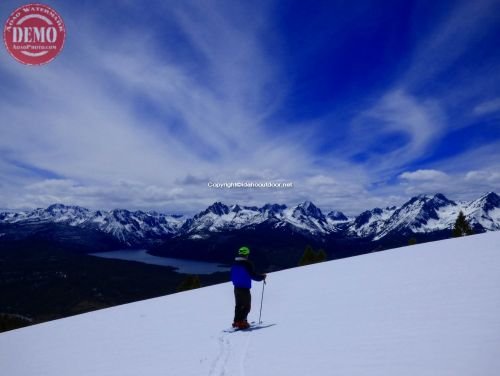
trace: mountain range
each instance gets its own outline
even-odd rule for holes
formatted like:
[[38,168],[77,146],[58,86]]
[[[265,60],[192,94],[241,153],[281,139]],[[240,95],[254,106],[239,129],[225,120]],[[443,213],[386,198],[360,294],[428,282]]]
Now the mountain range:
[[293,206],[267,204],[261,207],[224,204],[218,201],[192,217],[143,211],[131,211],[123,209],[93,211],[82,207],[54,204],[45,209],[18,212],[6,211],[0,212],[0,240],[49,239],[85,252],[129,248],[149,248],[153,254],[196,259],[224,261],[237,244],[243,242],[268,248],[266,261],[272,264],[268,257],[270,253],[293,249],[295,253],[307,243],[325,248],[331,257],[337,258],[379,249],[407,244],[409,237],[424,241],[449,237],[459,211],[463,212],[476,233],[500,230],[500,197],[493,191],[471,201],[453,201],[441,194],[415,196],[399,207],[376,208],[365,211],[354,217],[348,217],[338,210],[325,213],[310,201]]

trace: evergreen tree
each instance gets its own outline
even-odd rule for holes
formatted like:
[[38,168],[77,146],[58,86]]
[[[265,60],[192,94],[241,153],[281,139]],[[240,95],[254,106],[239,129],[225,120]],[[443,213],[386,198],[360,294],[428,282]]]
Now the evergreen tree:
[[26,318],[17,315],[1,314],[0,315],[0,332],[21,328],[33,324],[31,323],[33,322]]
[[188,275],[181,283],[177,288],[177,292],[185,291],[198,288],[201,287],[201,284],[199,276],[195,275]]
[[324,249],[319,249],[316,253],[310,245],[306,245],[304,253],[298,265],[301,266],[317,263],[322,262],[327,260],[327,255]]
[[413,237],[409,239],[408,244],[409,245],[413,245],[417,244],[417,241],[415,237]]
[[299,266],[302,266],[311,264],[315,263],[315,253],[313,249],[310,245],[307,245],[305,248],[304,254],[299,262]]
[[473,230],[471,228],[462,211],[460,211],[454,225],[453,232],[453,236],[456,237],[471,235],[473,234]]
[[327,255],[324,249],[319,249],[316,255],[316,262],[323,262],[327,260]]

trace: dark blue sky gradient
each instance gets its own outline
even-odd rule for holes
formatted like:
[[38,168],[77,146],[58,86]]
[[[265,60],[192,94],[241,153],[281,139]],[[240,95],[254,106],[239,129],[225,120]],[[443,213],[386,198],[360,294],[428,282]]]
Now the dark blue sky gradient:
[[336,5],[331,2],[304,2],[298,1],[280,14],[280,31],[284,35],[283,48],[284,65],[291,82],[291,91],[285,106],[289,117],[297,120],[324,115],[344,106],[356,106],[363,103],[366,97],[375,96],[391,84],[406,67],[407,59],[412,47],[412,42],[410,26],[412,2],[385,2],[384,7],[370,2],[340,2]]

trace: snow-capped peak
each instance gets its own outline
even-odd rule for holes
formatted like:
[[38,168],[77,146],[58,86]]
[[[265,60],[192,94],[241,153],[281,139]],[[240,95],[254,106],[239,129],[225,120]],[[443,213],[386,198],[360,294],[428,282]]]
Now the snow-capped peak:
[[294,210],[294,216],[298,217],[301,215],[307,216],[315,218],[319,220],[325,220],[325,217],[319,208],[316,206],[310,201],[306,201],[296,206]]
[[480,226],[485,229],[491,231],[500,229],[500,198],[495,192],[489,192],[478,199],[464,205],[463,211],[470,223],[475,227]]
[[457,207],[456,203],[448,199],[442,194],[439,193],[433,196],[427,195],[420,195],[412,198],[393,213],[390,218],[386,220],[381,231],[375,235],[374,239],[379,239],[387,235],[392,232],[406,233],[427,232],[433,231],[437,229],[445,229],[450,227],[450,218],[454,217],[453,221],[456,217]]
[[265,204],[262,208],[258,209],[267,217],[272,217],[282,215],[283,211],[288,208],[287,207],[286,205],[272,204]]
[[327,214],[327,218],[332,220],[333,221],[348,221],[348,217],[343,213],[339,211],[333,210]]
[[311,202],[307,201],[292,208],[288,208],[284,205],[272,204],[267,204],[260,208],[235,205],[229,207],[220,203],[215,203],[205,210],[194,216],[192,220],[188,220],[183,227],[182,233],[187,234],[227,231],[236,230],[246,227],[254,226],[265,222],[275,228],[286,227],[290,227],[300,232],[304,232],[309,234],[324,233],[328,232],[328,228],[326,219],[319,208],[318,208]]
[[488,211],[493,210],[500,207],[500,196],[499,196],[494,192],[489,192],[471,203],[471,206],[480,206],[483,210]]
[[230,209],[228,206],[220,202],[215,202],[214,204],[210,205],[207,209],[200,213],[194,218],[199,217],[200,217],[210,213],[214,214],[218,216],[221,216],[229,213]]
[[359,237],[372,237],[382,231],[387,221],[392,215],[396,209],[395,207],[393,208],[389,208],[383,209],[377,208],[370,210],[365,211],[355,218],[354,222],[352,223],[350,231],[355,234]]

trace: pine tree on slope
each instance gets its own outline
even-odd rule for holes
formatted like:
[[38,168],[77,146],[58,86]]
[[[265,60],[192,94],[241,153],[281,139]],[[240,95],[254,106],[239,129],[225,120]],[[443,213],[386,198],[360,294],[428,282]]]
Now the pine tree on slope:
[[454,225],[453,232],[453,236],[456,237],[471,235],[473,234],[473,231],[470,226],[462,211],[460,211]]

